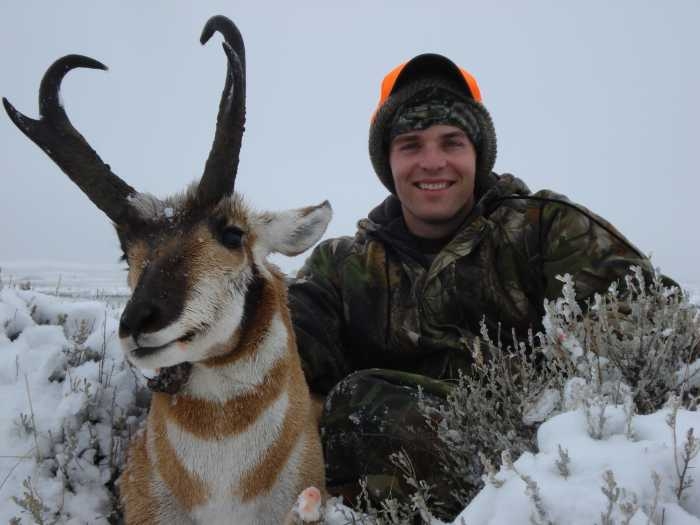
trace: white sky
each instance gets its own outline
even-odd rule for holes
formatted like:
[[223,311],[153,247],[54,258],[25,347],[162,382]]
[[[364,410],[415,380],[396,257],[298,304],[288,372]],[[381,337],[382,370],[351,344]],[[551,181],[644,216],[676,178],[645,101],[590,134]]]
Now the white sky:
[[[242,31],[247,46],[248,118],[237,187],[259,210],[297,207],[330,199],[336,213],[326,236],[355,233],[355,223],[387,194],[374,175],[367,154],[367,129],[383,75],[395,65],[421,52],[442,52],[477,77],[500,139],[496,172],[513,172],[534,190],[548,188],[565,194],[611,221],[670,275],[683,282],[700,280],[699,189],[697,139],[700,135],[700,69],[698,65],[700,4],[697,0],[651,1],[485,1],[395,2],[357,1],[353,2],[129,1],[125,2],[2,0],[0,11],[0,93],[27,115],[36,116],[38,83],[48,64],[64,54],[82,53],[108,64],[110,71],[77,70],[67,76],[62,94],[70,119],[117,174],[139,190],[163,196],[179,190],[200,175],[210,147],[226,62],[217,37],[203,48],[197,43],[203,23],[214,13],[231,17]],[[94,263],[115,261],[119,255],[118,242],[108,221],[50,160],[15,128],[2,111],[0,125],[0,260],[59,260]],[[286,271],[301,266],[302,258],[276,260]]]

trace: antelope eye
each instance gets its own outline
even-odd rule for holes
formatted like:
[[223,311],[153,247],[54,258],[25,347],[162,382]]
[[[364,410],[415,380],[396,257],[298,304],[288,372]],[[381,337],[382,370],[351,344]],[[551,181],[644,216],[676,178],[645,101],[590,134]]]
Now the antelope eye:
[[232,249],[240,248],[242,243],[242,239],[244,232],[240,228],[234,227],[228,227],[223,230],[221,234],[221,243],[226,247]]

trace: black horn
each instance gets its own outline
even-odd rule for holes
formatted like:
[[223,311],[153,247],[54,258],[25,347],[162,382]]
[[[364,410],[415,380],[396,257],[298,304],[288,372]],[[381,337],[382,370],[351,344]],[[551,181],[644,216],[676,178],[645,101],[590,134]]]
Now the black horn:
[[206,205],[218,202],[223,196],[232,194],[234,187],[245,124],[245,52],[243,40],[238,29],[232,21],[223,16],[214,16],[206,22],[200,40],[204,45],[216,31],[221,33],[224,38],[223,46],[228,62],[226,80],[219,107],[214,141],[198,189],[199,201]]
[[127,221],[129,214],[128,197],[137,192],[112,172],[109,165],[105,164],[80,133],[74,128],[61,104],[59,97],[61,82],[68,72],[77,67],[106,70],[106,66],[91,58],[79,55],[67,55],[54,62],[48,69],[42,79],[39,92],[39,120],[32,119],[17,111],[7,99],[3,98],[4,107],[13,123],[31,140],[39,146],[69,177],[90,199],[99,208],[116,224],[122,224]]

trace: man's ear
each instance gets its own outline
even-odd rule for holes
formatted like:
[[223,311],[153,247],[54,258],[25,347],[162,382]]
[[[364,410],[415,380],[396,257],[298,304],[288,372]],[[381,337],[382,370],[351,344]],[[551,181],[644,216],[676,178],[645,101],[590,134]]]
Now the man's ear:
[[256,239],[256,249],[263,257],[270,253],[280,253],[290,256],[298,255],[308,249],[321,238],[332,216],[332,209],[328,200],[316,206],[261,214],[255,227]]

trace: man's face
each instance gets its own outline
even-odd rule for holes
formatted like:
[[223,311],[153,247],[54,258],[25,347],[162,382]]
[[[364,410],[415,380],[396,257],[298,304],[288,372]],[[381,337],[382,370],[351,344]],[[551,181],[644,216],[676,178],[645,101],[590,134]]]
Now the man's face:
[[405,222],[412,234],[427,238],[439,238],[451,235],[467,216],[474,203],[474,195],[476,164],[476,150],[462,129],[449,125],[434,125],[424,130],[407,132],[394,138],[390,146],[389,159],[397,196],[401,203]]

